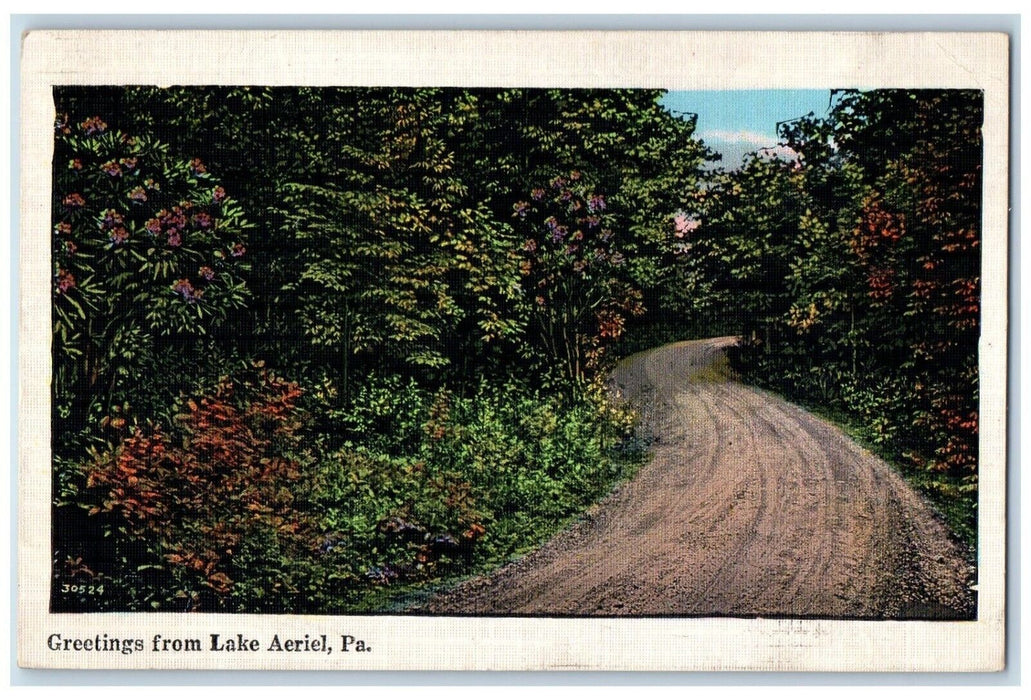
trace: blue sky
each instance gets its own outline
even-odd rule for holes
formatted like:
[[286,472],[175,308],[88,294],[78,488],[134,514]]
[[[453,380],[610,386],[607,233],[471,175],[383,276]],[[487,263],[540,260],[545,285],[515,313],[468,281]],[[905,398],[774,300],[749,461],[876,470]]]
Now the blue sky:
[[717,91],[671,91],[662,100],[663,105],[674,111],[697,113],[698,118],[696,135],[713,149],[723,154],[724,159],[716,165],[730,169],[737,167],[744,155],[762,148],[775,146],[778,142],[776,123],[796,118],[813,111],[817,116],[823,116],[828,108],[829,90],[739,90]]

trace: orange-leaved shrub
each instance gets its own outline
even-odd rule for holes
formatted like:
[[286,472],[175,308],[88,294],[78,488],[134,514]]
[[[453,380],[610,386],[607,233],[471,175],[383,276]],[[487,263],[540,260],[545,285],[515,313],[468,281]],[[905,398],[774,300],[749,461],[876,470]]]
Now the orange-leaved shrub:
[[224,379],[207,395],[187,400],[173,432],[158,426],[134,426],[113,450],[95,454],[86,471],[88,492],[96,497],[89,514],[112,517],[122,534],[140,543],[154,560],[144,566],[163,568],[171,582],[167,600],[153,599],[151,608],[227,610],[253,606],[255,598],[266,599],[278,609],[289,606],[287,599],[297,590],[296,570],[283,564],[312,555],[316,525],[303,507],[308,486],[298,431],[302,424],[296,402],[301,394],[299,387],[258,366],[243,379]]

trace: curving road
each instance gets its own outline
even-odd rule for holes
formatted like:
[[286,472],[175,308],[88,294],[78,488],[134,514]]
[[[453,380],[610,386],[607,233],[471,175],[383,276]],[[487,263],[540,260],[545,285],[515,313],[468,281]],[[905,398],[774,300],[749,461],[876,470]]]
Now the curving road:
[[946,529],[923,502],[890,467],[851,441],[838,429],[795,406],[728,378],[725,355],[733,337],[670,344],[626,359],[613,374],[612,389],[641,408],[643,427],[656,437],[651,461],[577,524],[535,552],[489,576],[474,579],[430,601],[424,611],[441,614],[520,615],[648,615],[967,619],[975,617],[974,573]]

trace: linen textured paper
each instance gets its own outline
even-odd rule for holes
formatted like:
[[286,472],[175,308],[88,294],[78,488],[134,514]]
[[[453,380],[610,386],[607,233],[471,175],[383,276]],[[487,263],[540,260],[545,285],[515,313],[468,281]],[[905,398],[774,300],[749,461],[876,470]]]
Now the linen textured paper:
[[22,44],[18,660],[23,667],[72,669],[990,671],[1004,668],[1007,294],[1008,37],[979,33],[38,31]]

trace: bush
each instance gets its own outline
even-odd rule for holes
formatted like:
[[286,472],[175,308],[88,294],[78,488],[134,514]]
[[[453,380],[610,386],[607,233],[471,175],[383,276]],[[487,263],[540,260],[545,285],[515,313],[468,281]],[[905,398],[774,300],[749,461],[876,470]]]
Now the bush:
[[[309,461],[298,432],[302,425],[295,405],[300,389],[259,367],[244,376],[223,380],[208,394],[186,400],[173,430],[154,425],[120,425],[122,437],[112,449],[94,452],[92,460],[80,469],[84,480],[74,502],[93,519],[93,527],[114,540],[116,552],[106,561],[91,562],[91,584],[107,583],[112,594],[124,594],[97,602],[117,609],[194,610],[291,610],[300,582],[293,563],[308,558],[317,545],[317,525],[308,506],[310,482]],[[67,551],[64,561],[82,561],[82,554]],[[58,584],[64,584],[62,570],[58,567]]]
[[[242,307],[247,294],[241,276],[246,266],[244,231],[248,228],[240,210],[199,159],[172,158],[166,146],[150,137],[134,137],[108,128],[100,117],[92,116],[81,121],[62,114],[56,125],[52,219],[54,374],[55,416],[64,422],[60,434],[75,433],[130,399],[144,401],[159,393],[166,404],[187,386],[159,387],[168,376],[197,378],[190,370],[204,359],[194,349],[227,319],[231,310]],[[175,371],[155,372],[156,366],[172,364]]]
[[512,555],[543,540],[601,496],[640,462],[641,452],[623,447],[632,439],[633,415],[608,403],[597,388],[573,403],[540,395],[516,385],[495,387],[482,383],[471,397],[463,398],[447,390],[427,391],[392,377],[374,380],[357,394],[359,400],[346,425],[388,429],[357,444],[348,444],[323,462],[317,508],[327,532],[326,546],[337,553],[346,549],[346,577],[358,588],[347,600],[360,609],[364,589],[425,580],[477,570],[509,559]]
[[[84,464],[64,468],[74,476],[61,487],[62,538],[55,546],[54,610],[190,610],[240,612],[340,612],[375,609],[380,594],[399,584],[411,584],[481,570],[544,540],[630,473],[642,455],[632,445],[633,415],[609,403],[598,386],[573,401],[544,396],[514,384],[498,387],[483,383],[465,399],[446,389],[426,390],[396,377],[370,378],[350,411],[321,409],[340,420],[339,429],[351,438],[330,447],[336,436],[315,434],[299,405],[301,389],[258,366],[220,381],[213,389],[183,400],[174,425],[131,424],[120,413],[102,422],[119,437]],[[60,593],[85,586],[105,587],[106,595],[90,597]]]

